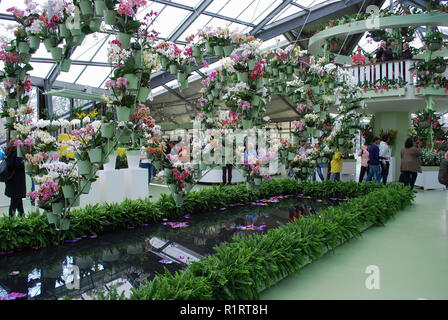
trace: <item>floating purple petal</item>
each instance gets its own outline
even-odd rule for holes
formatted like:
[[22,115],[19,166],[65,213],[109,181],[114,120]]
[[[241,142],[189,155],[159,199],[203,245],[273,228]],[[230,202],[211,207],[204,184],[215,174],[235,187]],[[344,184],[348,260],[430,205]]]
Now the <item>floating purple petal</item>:
[[136,229],[134,228],[136,227],[133,226],[129,227],[129,229]]
[[190,215],[188,214],[184,216],[184,218],[189,219],[190,217]]
[[9,273],[10,276],[14,276],[20,274],[20,272],[18,271],[11,271],[13,272]]
[[143,226],[149,226],[149,224],[143,224]]
[[27,295],[28,294],[13,292],[12,292],[8,295],[11,297],[17,298],[26,297]]
[[337,201],[338,199],[339,198],[335,198],[331,197],[333,198],[328,198],[333,201]]
[[172,261],[167,259],[163,259],[158,262],[160,263],[167,264],[171,264],[172,262]]
[[0,255],[2,255],[11,254],[15,252],[11,250],[12,251],[5,251],[0,253]]
[[323,202],[323,200],[319,199],[317,199],[316,202]]
[[178,256],[177,259],[184,259],[184,256]]
[[88,237],[91,238],[94,239],[92,238],[97,238],[97,235],[93,235],[91,236]]

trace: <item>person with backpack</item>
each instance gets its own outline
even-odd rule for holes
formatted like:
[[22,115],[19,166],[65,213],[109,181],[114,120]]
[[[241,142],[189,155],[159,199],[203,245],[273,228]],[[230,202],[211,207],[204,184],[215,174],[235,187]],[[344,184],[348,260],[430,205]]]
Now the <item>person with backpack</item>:
[[17,148],[15,144],[15,140],[10,139],[5,150],[6,156],[7,169],[13,176],[5,182],[6,186],[5,195],[11,199],[9,210],[9,216],[14,217],[16,209],[22,217],[24,214],[23,202],[22,199],[26,197],[26,183],[25,176],[24,159],[17,156]]

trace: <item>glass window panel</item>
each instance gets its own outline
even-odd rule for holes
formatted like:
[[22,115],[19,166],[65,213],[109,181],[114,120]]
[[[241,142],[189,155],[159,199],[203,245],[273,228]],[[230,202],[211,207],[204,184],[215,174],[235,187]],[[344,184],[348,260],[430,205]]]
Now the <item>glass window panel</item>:
[[52,58],[51,53],[47,52],[47,51],[44,44],[41,42],[39,47],[37,51],[32,55],[32,58],[46,58],[50,59]]
[[31,65],[33,68],[34,69],[29,72],[31,76],[39,77],[42,78],[46,78],[47,75],[54,65],[55,64],[49,63],[31,63]]
[[204,15],[200,15],[186,30],[179,38],[179,40],[184,41],[186,37],[188,37],[193,34],[197,35],[200,30],[210,21],[211,17],[209,16]]
[[172,7],[166,6],[159,14],[153,25],[153,27],[156,31],[160,33],[158,37],[166,38],[178,27],[191,12],[189,11]]
[[151,10],[156,12],[159,14],[161,14],[165,5],[148,1],[148,5],[140,9],[138,13],[137,12],[137,17],[139,20],[143,19],[144,16],[151,11]]
[[108,76],[112,68],[106,67],[88,66],[77,81],[75,82],[78,84],[87,85],[95,87],[99,87],[104,79],[104,78]]
[[88,100],[76,99],[74,99],[74,107],[75,109],[83,106],[86,105],[86,104],[92,102]]
[[70,100],[69,98],[54,96],[52,96],[53,110],[53,111],[55,115],[60,116],[69,111],[70,111]]
[[96,55],[92,59],[92,61],[97,62],[102,62],[106,63],[108,62],[107,51],[109,47],[109,41],[111,41],[115,39],[115,38],[112,34],[111,37],[107,40],[106,41]]
[[269,24],[282,19],[299,12],[304,10],[292,5],[289,5],[284,9],[269,22]]
[[84,67],[85,66],[79,65],[71,65],[69,72],[61,72],[57,78],[58,81],[72,82],[73,83],[80,73]]
[[230,3],[231,0],[223,0],[219,1],[213,1],[208,7],[206,11],[214,13],[218,13],[224,7],[229,3]]
[[260,23],[268,14],[282,2],[281,0],[277,0],[273,1],[257,1],[250,6],[249,9],[242,13],[238,18],[238,19],[256,24]]
[[89,61],[100,47],[104,41],[108,34],[94,33],[96,34],[90,34],[86,36],[81,46],[78,46],[75,51],[72,55],[72,60],[80,60]]

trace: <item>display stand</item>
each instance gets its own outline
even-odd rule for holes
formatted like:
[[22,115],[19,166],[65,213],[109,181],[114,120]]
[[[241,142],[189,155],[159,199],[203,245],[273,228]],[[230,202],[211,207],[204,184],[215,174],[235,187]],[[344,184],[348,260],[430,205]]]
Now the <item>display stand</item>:
[[[222,183],[222,168],[212,168],[214,169],[210,169],[206,170],[203,174],[203,176],[199,181],[199,183]],[[232,183],[237,183],[246,181],[242,174],[241,171],[233,167],[232,170]]]
[[415,186],[421,187],[425,190],[430,189],[440,190],[444,190],[446,189],[445,185],[440,184],[438,180],[438,177],[439,167],[435,166],[422,166],[422,173],[418,173],[417,178],[415,184]]

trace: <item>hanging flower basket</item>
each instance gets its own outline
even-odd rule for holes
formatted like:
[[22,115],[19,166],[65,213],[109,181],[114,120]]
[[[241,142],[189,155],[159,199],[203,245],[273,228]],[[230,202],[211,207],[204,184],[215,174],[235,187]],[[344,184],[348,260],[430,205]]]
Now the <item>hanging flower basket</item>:
[[177,65],[172,63],[172,64],[169,65],[169,70],[170,74],[174,74],[173,75],[177,73]]
[[91,19],[89,25],[90,30],[94,32],[98,32],[99,31],[101,26],[102,20],[101,18],[93,18],[95,19]]
[[314,129],[313,132],[313,137],[317,138],[321,136],[321,131],[318,129]]
[[202,57],[202,52],[200,47],[198,46],[193,46],[192,51],[192,53],[193,57],[198,58],[198,57]]
[[72,62],[72,60],[70,59],[63,59],[61,63],[61,67],[60,67],[62,72],[68,72],[70,69]]
[[58,220],[58,215],[48,211],[46,211],[46,214],[48,223],[52,224],[56,224]]
[[250,71],[254,70],[255,66],[256,60],[252,59],[250,59],[247,61],[248,67],[248,68]]
[[184,190],[186,193],[190,192],[190,191],[193,187],[194,185],[191,183],[186,183],[184,189]]
[[435,67],[435,72],[438,73],[444,73],[447,67],[447,66],[442,64],[440,65]]
[[102,149],[101,147],[97,147],[97,148],[92,149],[88,151],[89,158],[91,163],[101,163],[102,161]]
[[350,134],[353,135],[356,133],[356,129],[350,128],[349,131]]
[[16,140],[17,140],[18,136],[18,131],[16,130],[11,130],[11,139]]
[[442,47],[442,43],[440,42],[428,42],[427,45],[429,50],[435,52],[433,51],[438,51]]
[[70,207],[79,207],[80,205],[80,196],[76,196],[78,197],[75,197],[68,199]]
[[30,43],[30,48],[34,50],[37,50],[39,48],[40,44],[40,38],[37,36],[31,36],[29,37]]
[[223,51],[223,46],[222,46],[216,45],[218,46],[214,46],[214,54],[219,58],[221,58],[222,57],[224,52]]
[[124,49],[128,49],[129,47],[130,42],[132,34],[125,33],[119,32],[117,35],[117,39],[119,40],[122,45],[123,50]]
[[138,84],[139,80],[137,76],[134,74],[128,73],[130,74],[125,74],[124,76],[127,80],[127,89],[130,90],[138,90]]
[[79,5],[82,15],[89,16],[93,15],[93,9],[91,3],[91,1],[87,0],[81,0],[79,4]]
[[102,137],[107,138],[111,138],[115,136],[115,124],[113,123],[101,123],[101,133]]
[[73,44],[79,45],[82,44],[83,41],[85,37],[85,35],[75,35],[77,36],[73,36]]
[[22,41],[18,43],[18,49],[19,53],[29,53],[30,49],[30,47],[28,43],[24,41]]
[[295,153],[292,152],[288,152],[288,161],[293,161],[295,157]]
[[59,35],[64,38],[68,38],[72,36],[71,35],[70,31],[63,22],[62,24],[59,24]]
[[231,55],[233,51],[233,46],[229,45],[228,46],[224,46],[223,48],[224,52],[224,55],[227,57]]
[[107,9],[107,8],[106,4],[104,0],[95,0],[95,15],[101,17],[103,17],[105,9],[106,11]]
[[320,109],[320,105],[316,104],[317,105],[313,105],[313,108],[314,112],[320,112],[321,110]]
[[248,73],[246,72],[238,72],[237,75],[238,81],[246,83],[248,83],[249,79],[248,77]]
[[246,186],[247,190],[251,190],[249,191],[255,190],[255,188],[254,184],[253,184],[250,182],[246,182]]
[[104,11],[103,9],[104,19],[105,23],[113,26],[114,25],[116,24],[116,19],[117,13],[115,10],[111,10],[105,9]]
[[176,204],[176,207],[180,207],[182,206],[184,201],[184,197],[182,193],[174,193],[174,200]]
[[91,188],[91,186],[92,182],[87,180],[81,180],[80,183],[80,190],[82,194],[88,194]]
[[87,160],[81,160],[83,161],[78,161],[78,174],[83,175],[89,175],[91,171],[91,166],[92,168],[91,162]]
[[70,226],[70,220],[67,218],[62,218],[60,219],[59,230],[69,230]]
[[63,193],[64,197],[64,198],[69,199],[74,198],[74,192],[75,194],[74,186],[72,185],[63,185],[62,188]]
[[262,182],[262,178],[254,178],[254,183],[256,186],[260,186]]
[[261,102],[261,100],[260,96],[256,95],[255,95],[253,96],[252,97],[251,104],[254,106],[259,106]]
[[214,53],[213,47],[211,43],[210,42],[206,42],[205,45],[207,55],[213,55]]
[[118,141],[121,143],[125,144],[129,143],[131,138],[131,134],[133,132],[127,128],[120,128],[118,132],[119,136],[118,137]]
[[58,47],[53,47],[49,50],[51,51],[51,55],[53,60],[60,61],[62,58],[62,48]]
[[278,75],[280,80],[286,80],[286,74],[283,72],[279,72],[279,74]]
[[54,215],[58,215],[62,214],[64,206],[64,202],[56,202],[52,203],[52,212]]
[[342,138],[338,138],[338,143],[339,145],[343,145],[344,143],[344,139]]
[[183,85],[185,84],[187,79],[186,74],[182,72],[178,72],[177,75],[177,79],[180,84]]
[[122,121],[126,122],[130,120],[131,110],[130,108],[126,107],[116,107],[117,113],[117,119],[119,122],[123,122]]
[[244,130],[248,130],[252,128],[253,126],[252,120],[242,120],[243,128]]
[[55,46],[50,38],[45,38],[43,41],[44,44],[47,51],[48,52],[50,52],[51,48]]

